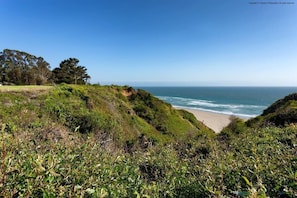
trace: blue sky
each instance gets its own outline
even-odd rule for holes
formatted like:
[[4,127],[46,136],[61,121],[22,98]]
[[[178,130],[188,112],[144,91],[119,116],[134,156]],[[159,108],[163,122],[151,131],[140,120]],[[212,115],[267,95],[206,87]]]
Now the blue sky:
[[0,8],[1,25],[0,50],[6,49],[15,49],[27,52],[45,58],[52,68],[57,67],[62,60],[72,57],[78,58],[81,65],[86,66],[91,77],[91,83],[112,84],[176,86],[297,86],[297,0],[254,0],[119,0],[2,0]]

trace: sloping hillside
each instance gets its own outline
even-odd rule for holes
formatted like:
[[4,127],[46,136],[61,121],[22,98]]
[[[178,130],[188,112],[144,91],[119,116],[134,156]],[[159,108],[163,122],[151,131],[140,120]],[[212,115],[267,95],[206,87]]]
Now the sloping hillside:
[[190,113],[175,110],[172,106],[156,98],[149,93],[142,90],[135,90],[131,87],[109,86],[63,85],[39,90],[34,88],[18,89],[9,89],[0,93],[0,101],[1,123],[5,125],[5,130],[11,133],[29,131],[46,131],[46,136],[54,138],[62,138],[62,134],[78,133],[92,135],[96,136],[103,146],[112,147],[124,147],[130,149],[135,146],[140,146],[144,147],[150,144],[162,144],[177,141],[195,138],[203,134],[212,134],[212,131],[199,122]]
[[280,99],[274,103],[266,109],[265,109],[261,115],[255,118],[250,120],[247,125],[254,126],[266,126],[268,125],[283,126],[291,124],[296,124],[297,122],[297,93],[294,93],[287,96],[282,99]]
[[[55,87],[10,87],[0,88],[0,144],[0,197],[173,197],[297,197],[297,161],[296,157],[297,147],[297,129],[295,124],[279,127],[269,125],[261,128],[262,122],[255,119],[253,127],[248,127],[243,120],[235,119],[221,134],[215,134],[200,123],[190,114],[184,111],[177,111],[170,106],[142,90],[135,90],[129,87],[109,86],[108,87],[63,85]],[[287,101],[265,115],[261,116],[262,120],[282,108],[286,107]]]

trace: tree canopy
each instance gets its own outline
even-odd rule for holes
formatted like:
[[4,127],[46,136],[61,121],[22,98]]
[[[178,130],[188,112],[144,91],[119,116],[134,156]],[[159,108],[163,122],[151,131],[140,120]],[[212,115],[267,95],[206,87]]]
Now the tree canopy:
[[86,84],[90,78],[87,72],[87,67],[78,65],[79,60],[75,58],[70,58],[62,61],[59,66],[52,71],[50,69],[50,64],[43,59],[42,57],[38,57],[30,54],[29,53],[16,50],[4,49],[3,52],[0,52],[0,82],[3,84],[28,85],[40,85],[49,83],[53,83],[82,84]]
[[3,49],[3,52],[0,52],[0,80],[2,83],[22,85],[39,85],[47,83],[51,75],[50,67],[49,63],[45,61],[42,57],[37,57],[28,53],[16,50]]
[[65,60],[64,60],[61,62],[59,67],[54,69],[52,73],[53,73],[53,79],[55,83],[59,83],[76,84],[86,84],[90,78],[91,77],[87,74],[87,70],[86,67],[78,65],[79,61],[78,59],[74,58],[70,58]]

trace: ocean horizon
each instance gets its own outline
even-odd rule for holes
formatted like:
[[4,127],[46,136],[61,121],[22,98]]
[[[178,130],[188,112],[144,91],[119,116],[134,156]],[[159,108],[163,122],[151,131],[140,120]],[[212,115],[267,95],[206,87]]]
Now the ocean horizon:
[[297,92],[297,87],[136,87],[139,89],[143,89],[151,93],[158,98],[169,103],[175,107],[179,108],[199,110],[217,113],[251,118],[262,114],[263,110],[265,109],[276,101],[292,93]]

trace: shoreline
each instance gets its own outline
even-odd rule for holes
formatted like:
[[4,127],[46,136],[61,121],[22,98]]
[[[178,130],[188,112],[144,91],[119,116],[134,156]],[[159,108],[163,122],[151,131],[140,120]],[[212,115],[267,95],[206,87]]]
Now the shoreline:
[[218,113],[200,110],[187,108],[183,108],[175,107],[177,109],[182,109],[187,111],[193,114],[196,118],[196,119],[200,121],[204,124],[211,129],[215,131],[215,133],[220,133],[224,127],[228,126],[231,122],[231,118],[233,117],[237,117],[242,119],[246,121],[247,120],[251,118],[233,115],[229,115],[221,113]]

